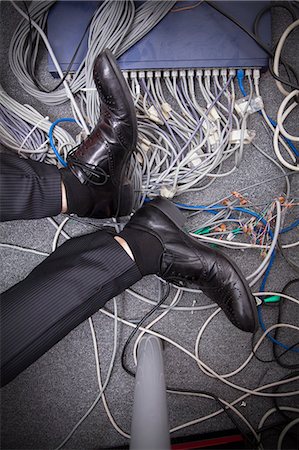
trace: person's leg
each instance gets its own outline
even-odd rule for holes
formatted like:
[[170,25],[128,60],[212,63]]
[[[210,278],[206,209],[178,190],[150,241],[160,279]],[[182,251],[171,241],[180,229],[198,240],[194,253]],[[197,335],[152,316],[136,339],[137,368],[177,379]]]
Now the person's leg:
[[78,325],[97,311],[111,298],[119,294],[140,279],[142,276],[136,264],[126,251],[125,244],[117,242],[112,234],[102,231],[71,239],[62,245],[30,273],[25,279],[2,294],[0,302],[1,314],[0,318],[1,340],[1,386],[7,384]]
[[155,273],[170,282],[196,286],[221,307],[231,322],[240,329],[251,332],[255,331],[257,324],[256,304],[247,283],[239,269],[223,254],[202,244],[182,231],[182,226],[184,219],[179,210],[170,202],[161,197],[143,206],[131,219],[119,236],[114,236],[103,231],[72,239],[66,242],[36,268],[31,273],[25,280],[10,289],[1,296],[1,362],[2,384],[6,384],[37,359],[80,323],[98,310],[111,298],[119,294],[145,275]]
[[26,159],[21,158],[11,152],[9,153],[1,153],[0,170],[0,207],[1,221],[8,221],[20,219],[25,219],[40,218],[59,214],[62,210],[62,197],[61,178],[59,170],[55,166]]
[[74,213],[78,215],[99,218],[105,218],[129,215],[132,211],[134,200],[132,181],[126,177],[131,155],[135,148],[137,140],[137,122],[135,109],[130,92],[120,69],[112,53],[107,49],[96,58],[94,69],[94,81],[97,88],[101,104],[101,113],[97,124],[85,141],[67,155],[68,168],[59,169],[54,166],[30,160],[20,158],[16,155],[11,153],[1,153],[1,180],[0,193],[1,221],[5,221],[21,219],[35,219],[58,214],[62,212]]

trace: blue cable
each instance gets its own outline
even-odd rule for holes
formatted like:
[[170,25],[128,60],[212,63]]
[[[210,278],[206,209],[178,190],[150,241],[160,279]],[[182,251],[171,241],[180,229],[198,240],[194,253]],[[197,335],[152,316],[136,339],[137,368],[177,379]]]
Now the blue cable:
[[53,132],[56,125],[62,122],[76,122],[75,119],[71,118],[60,118],[62,119],[58,119],[52,123],[51,127],[50,127],[48,135],[49,135],[49,141],[52,148],[57,158],[61,164],[65,167],[67,167],[67,162],[64,161],[60,155],[54,143],[53,136]]
[[299,226],[299,219],[296,219],[292,224],[284,228],[279,232],[281,233],[285,233],[290,231],[298,226]]
[[247,95],[243,85],[244,75],[244,71],[243,69],[239,69],[237,72],[237,78],[240,90],[245,98]]
[[260,291],[265,291],[265,287],[269,274],[274,262],[276,255],[275,250],[274,250],[270,258],[270,260],[268,266],[266,270],[260,287]]
[[[244,80],[244,70],[240,68],[237,72],[237,77],[239,88],[244,97],[248,95],[247,94],[244,88],[243,82]],[[297,158],[299,158],[299,153],[297,149],[291,140],[282,136],[282,137],[289,146]],[[276,128],[277,124],[277,122],[267,115],[268,120],[269,120],[272,125],[272,126]],[[261,115],[263,114],[259,111],[257,112]]]
[[[274,338],[269,334],[266,335],[269,340],[278,345],[286,350],[292,351],[296,353],[299,353],[299,349],[293,348],[291,348],[282,343]],[[261,305],[259,305],[257,309],[258,313],[258,317],[259,321],[261,327],[264,332],[266,331],[266,327],[263,321],[261,309]]]

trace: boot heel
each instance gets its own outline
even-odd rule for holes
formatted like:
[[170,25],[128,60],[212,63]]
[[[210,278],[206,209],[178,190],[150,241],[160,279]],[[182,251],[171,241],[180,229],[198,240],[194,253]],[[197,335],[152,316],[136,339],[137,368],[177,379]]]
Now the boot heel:
[[184,216],[174,204],[165,198],[160,197],[156,199],[149,203],[149,205],[158,209],[165,215],[180,228],[182,228],[186,220]]

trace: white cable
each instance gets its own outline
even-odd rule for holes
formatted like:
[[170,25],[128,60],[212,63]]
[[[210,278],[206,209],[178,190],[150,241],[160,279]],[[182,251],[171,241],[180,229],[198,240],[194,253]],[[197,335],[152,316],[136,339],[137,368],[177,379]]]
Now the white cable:
[[281,433],[279,437],[277,446],[277,450],[281,450],[282,448],[282,444],[283,440],[285,437],[288,431],[297,424],[299,424],[299,418],[296,418],[288,424],[286,426]]
[[[277,413],[278,412],[277,408],[272,408],[268,410],[261,419],[258,426],[258,430],[260,430],[263,426],[268,417],[270,417],[273,413]],[[299,414],[299,408],[290,407],[286,406],[279,406],[279,410],[287,411],[292,412],[298,412]]]
[[[45,45],[49,53],[59,75],[61,79],[65,78],[58,62],[54,53],[44,32],[38,24],[31,18],[30,22],[38,32],[42,38]],[[75,111],[80,120],[80,124],[84,129],[85,132],[88,136],[89,132],[89,128],[88,128],[81,112],[77,105],[77,104],[66,80],[64,80],[63,83],[67,96],[70,100]],[[16,5],[15,1],[11,0],[11,2],[14,7],[19,13],[23,17],[29,22],[29,18],[25,12]]]
[[295,90],[291,92],[287,95],[287,96],[282,102],[279,108],[277,115],[277,123],[281,134],[286,138],[292,141],[299,142],[299,136],[294,136],[287,132],[283,126],[283,123],[285,119],[296,106],[298,106],[298,102],[294,102],[288,109],[289,112],[285,115],[285,108],[287,104],[293,97],[297,97],[299,100],[299,90]]
[[42,256],[49,256],[49,253],[44,252],[33,249],[23,247],[11,244],[4,243],[0,243],[0,247],[6,248],[13,249],[25,252],[36,254]]
[[[241,391],[250,395],[255,395],[261,397],[274,397],[293,396],[299,394],[299,390],[290,392],[278,393],[261,393],[260,390],[262,390],[260,387],[256,389],[252,390],[243,387],[229,381],[222,377],[201,360],[198,360],[194,354],[182,346],[166,336],[152,330],[148,330],[143,327],[139,327],[140,330],[155,336],[169,343],[177,348],[192,358],[195,362],[199,362],[201,365],[218,379],[229,386]],[[118,320],[127,325],[133,328],[136,328],[136,325],[131,323],[124,319],[118,318]],[[113,315],[107,311],[101,308],[100,312],[110,317]],[[295,381],[299,380],[299,376],[296,376],[291,379],[287,380],[290,382],[290,380]],[[281,381],[276,383],[278,385],[283,384]],[[263,389],[266,389],[269,385],[265,385],[267,386],[263,386]]]
[[91,331],[94,352],[96,364],[97,377],[99,385],[100,391],[96,398],[92,404],[86,412],[80,419],[76,424],[71,431],[63,441],[55,450],[60,450],[69,440],[73,435],[78,428],[89,415],[93,410],[103,395],[106,388],[109,382],[115,362],[116,355],[117,349],[117,336],[118,332],[117,321],[117,303],[115,298],[113,298],[114,312],[114,338],[113,349],[111,359],[104,384],[102,387],[101,380],[99,354],[97,341],[93,323],[91,318],[88,319]]
[[[279,76],[279,62],[282,49],[285,42],[288,36],[291,32],[294,29],[299,26],[299,19],[298,19],[288,26],[282,35],[277,45],[275,52],[273,63],[273,70],[276,75]],[[290,93],[289,92],[285,90],[281,82],[277,80],[275,80],[277,86],[280,92],[286,96]]]
[[60,234],[63,229],[64,226],[70,218],[71,217],[65,217],[58,227],[56,232],[54,236],[54,238],[52,244],[52,252],[54,252],[57,246],[58,241]]

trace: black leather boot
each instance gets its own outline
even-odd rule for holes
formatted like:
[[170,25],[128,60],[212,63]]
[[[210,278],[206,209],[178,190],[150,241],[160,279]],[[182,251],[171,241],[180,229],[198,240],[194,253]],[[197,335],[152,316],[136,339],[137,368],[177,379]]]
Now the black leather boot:
[[69,168],[82,184],[89,185],[93,202],[93,208],[88,215],[92,217],[103,218],[130,214],[133,206],[133,188],[130,180],[126,178],[127,169],[131,154],[135,148],[137,140],[137,123],[135,109],[129,89],[113,55],[107,48],[97,57],[94,67],[94,80],[101,102],[101,111],[98,123],[88,138],[76,149],[68,155],[67,159]]
[[200,242],[183,231],[184,217],[174,204],[165,199],[159,197],[138,210],[124,229],[134,230],[137,236],[137,230],[149,233],[159,240],[164,250],[161,255],[158,275],[167,281],[179,285],[193,285],[202,290],[208,297],[219,305],[232,323],[243,331],[254,332],[258,324],[255,300],[245,279],[238,267],[224,254]]

